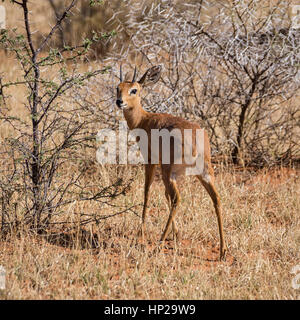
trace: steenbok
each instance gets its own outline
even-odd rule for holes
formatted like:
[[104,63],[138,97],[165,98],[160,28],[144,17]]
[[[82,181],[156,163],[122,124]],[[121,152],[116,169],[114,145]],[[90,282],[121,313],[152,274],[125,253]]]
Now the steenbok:
[[[169,114],[155,113],[148,112],[143,109],[141,103],[141,87],[156,83],[160,76],[161,70],[161,66],[156,66],[147,70],[140,80],[136,81],[136,67],[132,81],[123,81],[122,72],[122,67],[120,67],[120,83],[117,88],[117,98],[116,103],[119,108],[123,110],[124,116],[130,130],[137,129],[144,130],[147,134],[147,150],[142,152],[145,159],[145,178],[144,203],[142,217],[142,223],[140,231],[143,239],[144,234],[148,200],[149,196],[149,190],[153,180],[156,167],[160,165],[162,172],[162,178],[165,188],[165,195],[167,199],[170,211],[167,223],[161,238],[161,243],[165,240],[171,224],[173,229],[174,236],[177,236],[178,232],[174,218],[180,202],[180,195],[178,187],[178,180],[186,175],[187,170],[198,165],[196,159],[202,159],[202,163],[199,165],[195,174],[207,191],[213,202],[218,222],[220,241],[220,259],[225,258],[226,247],[223,232],[220,198],[214,184],[214,173],[211,162],[210,145],[207,133],[196,123],[188,121],[182,118],[173,116]],[[186,132],[190,131],[189,139],[179,139],[178,134],[171,134],[173,139],[168,146],[170,154],[170,160],[164,162],[163,152],[165,148],[165,144],[160,140],[156,156],[159,161],[153,161],[153,146],[151,142],[152,133],[159,131],[181,133],[182,138]],[[190,144],[192,156],[195,160],[193,164],[185,158],[183,150],[189,149],[185,146]],[[198,132],[202,132],[201,139],[196,139]]]

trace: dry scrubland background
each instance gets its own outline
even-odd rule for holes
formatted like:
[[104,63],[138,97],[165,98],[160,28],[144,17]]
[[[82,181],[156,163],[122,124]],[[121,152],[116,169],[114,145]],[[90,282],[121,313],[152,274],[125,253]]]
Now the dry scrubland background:
[[[0,264],[6,268],[6,290],[0,290],[0,299],[300,299],[300,291],[292,287],[292,268],[299,264],[300,227],[299,222],[300,203],[299,198],[299,171],[289,155],[283,159],[284,165],[260,168],[243,166],[247,160],[247,155],[235,166],[229,160],[230,152],[226,150],[218,157],[216,139],[214,146],[215,154],[216,184],[222,200],[225,233],[228,250],[227,260],[219,263],[217,222],[210,199],[198,182],[191,177],[182,188],[182,202],[176,218],[182,238],[178,244],[169,239],[161,253],[153,253],[168,216],[163,185],[157,176],[151,190],[151,199],[147,227],[147,244],[143,249],[136,240],[142,206],[144,177],[142,166],[100,166],[95,159],[97,144],[87,144],[69,152],[68,159],[61,162],[58,176],[53,185],[57,188],[78,173],[81,179],[69,189],[71,201],[60,208],[46,230],[37,235],[26,228],[16,229],[15,223],[0,241]],[[90,121],[84,134],[95,135],[100,128],[115,126],[114,118],[122,119],[122,115],[114,106],[114,95],[117,82],[118,60],[123,55],[112,54],[123,49],[119,42],[111,40],[94,47],[88,57],[75,65],[78,71],[85,72],[111,65],[112,70],[89,81],[79,90],[60,98],[58,108],[76,113],[82,104],[86,104]],[[118,1],[97,8],[97,14],[93,15],[83,1],[78,4],[87,17],[82,23],[82,16],[75,15],[69,25],[65,25],[64,34],[59,32],[50,45],[59,46],[62,40],[75,44],[82,33],[88,33],[99,24],[107,32],[106,20],[121,8]],[[13,169],[6,154],[5,144],[1,145],[2,210],[9,212],[9,222],[22,221],[24,205],[20,196],[24,191],[21,187],[11,196],[8,209],[4,198],[5,172]],[[17,117],[29,125],[31,120],[29,112],[25,107],[27,92],[25,86],[7,87],[6,115]],[[50,1],[44,1],[35,5],[30,3],[32,30],[38,30],[34,41],[40,41],[49,30],[49,24],[55,21]],[[19,80],[23,74],[12,52],[0,51],[1,77],[6,82]],[[72,197],[79,189],[87,186],[88,195],[108,189],[121,177],[121,184],[130,184],[122,193],[116,186],[116,196],[111,200],[104,197],[94,201],[81,201]],[[5,1],[7,12],[7,28],[17,27],[24,30],[21,9]],[[17,133],[12,126],[1,118],[0,138],[1,142]],[[150,65],[144,55],[130,52],[127,58],[144,70]],[[170,102],[170,112],[179,113],[206,123],[188,110],[176,110],[176,98]],[[51,78],[56,79],[59,68],[55,66],[44,71]],[[118,31],[118,20],[112,25],[122,36],[124,42],[130,36],[123,30]],[[296,107],[299,100],[296,94],[287,105]],[[168,61],[168,53],[162,52],[158,62]],[[287,143],[293,152],[299,148],[288,139]],[[227,133],[216,127],[215,135]],[[151,96],[143,99],[151,105]],[[295,140],[299,131],[291,131]],[[66,66],[71,70],[75,64],[71,63]],[[59,142],[59,135],[52,140]],[[132,70],[126,63],[127,71]],[[121,17],[126,18],[126,11]]]

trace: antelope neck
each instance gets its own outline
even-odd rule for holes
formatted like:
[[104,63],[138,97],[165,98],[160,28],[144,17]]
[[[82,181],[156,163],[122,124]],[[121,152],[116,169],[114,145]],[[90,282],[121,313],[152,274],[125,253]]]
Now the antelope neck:
[[139,104],[139,105],[132,108],[125,109],[123,112],[129,128],[131,130],[137,128],[141,128],[140,124],[148,115],[149,113],[142,108],[141,104]]

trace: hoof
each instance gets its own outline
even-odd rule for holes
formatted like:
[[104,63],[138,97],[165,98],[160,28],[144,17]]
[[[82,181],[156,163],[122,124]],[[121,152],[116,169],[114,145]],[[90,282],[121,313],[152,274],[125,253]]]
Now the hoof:
[[220,261],[226,261],[226,258],[227,248],[221,248],[220,251]]

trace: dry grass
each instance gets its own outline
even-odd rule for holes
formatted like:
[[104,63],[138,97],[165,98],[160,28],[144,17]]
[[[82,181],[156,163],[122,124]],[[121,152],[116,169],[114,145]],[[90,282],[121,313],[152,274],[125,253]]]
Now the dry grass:
[[[222,200],[226,240],[229,248],[226,261],[218,262],[219,248],[217,222],[211,201],[198,181],[191,181],[182,188],[182,202],[177,215],[177,223],[181,230],[182,239],[179,243],[169,240],[161,252],[154,252],[167,218],[167,206],[162,182],[157,178],[152,187],[147,229],[147,242],[144,247],[135,239],[141,218],[129,213],[104,220],[97,226],[89,226],[84,230],[71,233],[60,233],[56,236],[42,237],[33,236],[26,232],[0,242],[0,264],[6,268],[6,289],[0,292],[0,299],[300,299],[300,291],[292,288],[291,282],[294,276],[291,272],[292,268],[299,264],[300,224],[299,170],[283,168],[257,172],[237,171],[233,168],[218,168],[217,184]],[[116,200],[120,205],[141,204],[143,197],[143,188],[144,180],[142,168],[129,167],[125,175],[136,177],[129,194]],[[26,96],[23,90],[13,90],[6,92],[13,95],[10,101],[11,114],[27,120],[28,115],[23,105]],[[86,170],[86,178],[97,182],[97,175],[103,177],[101,183],[106,183],[112,176],[116,176],[117,168],[104,169],[99,167],[94,170]],[[19,72],[14,60],[0,67],[6,79],[13,80]],[[85,208],[73,204],[66,208],[65,216],[71,216],[77,211],[93,211],[93,203],[88,203]],[[0,139],[2,140],[9,134],[13,134],[10,128],[1,124]],[[14,14],[17,23],[21,17],[17,10]],[[66,168],[65,175],[71,175],[72,168]],[[11,15],[14,9],[10,4],[7,15]],[[96,155],[91,153],[90,156],[93,162]],[[8,20],[9,27],[14,20]],[[8,59],[1,55],[0,60]],[[45,30],[50,26],[42,25]]]
[[[25,234],[0,243],[0,263],[7,271],[6,290],[1,291],[1,299],[300,299],[299,290],[292,289],[291,282],[294,276],[290,273],[292,268],[299,263],[300,230],[299,225],[299,171],[283,168],[267,172],[220,172],[217,177],[217,184],[223,200],[224,224],[229,251],[225,262],[218,262],[218,238],[217,225],[211,202],[204,190],[198,183],[188,183],[182,193],[182,204],[177,217],[177,221],[182,233],[182,241],[176,244],[170,239],[167,243],[165,249],[158,253],[153,252],[167,218],[166,204],[162,184],[158,179],[153,185],[147,228],[147,245],[143,248],[136,240],[136,234],[140,220],[133,213],[109,219],[92,230],[87,229],[85,235],[91,232],[95,241],[83,237],[84,233],[62,234],[57,240],[38,238]],[[141,203],[143,191],[142,170],[138,170],[136,179],[131,193],[119,201],[130,203]]]

